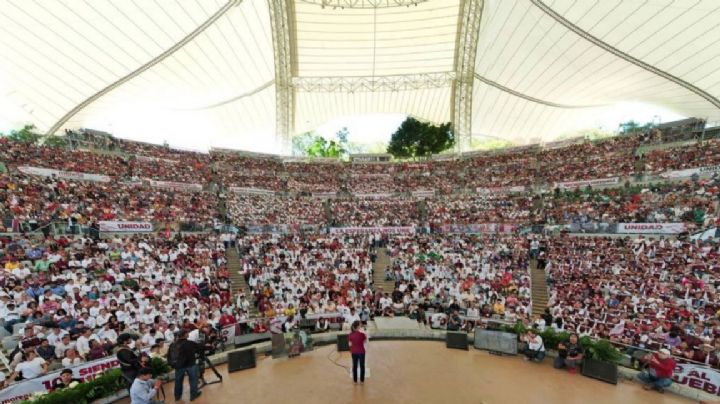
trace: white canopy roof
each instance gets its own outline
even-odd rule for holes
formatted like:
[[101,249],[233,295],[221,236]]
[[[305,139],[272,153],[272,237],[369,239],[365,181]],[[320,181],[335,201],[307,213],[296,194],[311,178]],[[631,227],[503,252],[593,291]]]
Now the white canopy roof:
[[111,131],[164,132],[170,142],[176,132],[202,133],[202,140],[213,145],[272,152],[287,148],[288,135],[311,129],[338,115],[371,113],[405,113],[436,122],[453,121],[458,135],[482,134],[519,142],[549,140],[619,102],[636,101],[659,105],[686,116],[720,120],[720,2],[713,0],[236,0],[183,1],[179,0],[2,0],[0,20],[0,106],[45,131],[58,131],[64,128],[89,127]]

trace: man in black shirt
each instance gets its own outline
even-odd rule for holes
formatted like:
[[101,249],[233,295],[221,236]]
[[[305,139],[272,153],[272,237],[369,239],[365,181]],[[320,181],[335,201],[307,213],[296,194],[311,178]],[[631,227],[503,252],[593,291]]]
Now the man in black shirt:
[[571,334],[568,342],[560,342],[558,345],[558,357],[555,358],[554,365],[555,369],[567,368],[570,373],[575,373],[577,366],[581,363],[583,356],[583,348],[579,345],[577,334]]
[[191,391],[190,401],[194,400],[202,394],[198,388],[199,368],[197,364],[197,357],[203,354],[201,345],[187,339],[188,335],[187,331],[183,330],[178,333],[177,339],[170,345],[167,356],[168,364],[175,369],[175,380],[174,393],[175,401],[179,401],[182,398],[184,377],[187,372]]
[[137,375],[141,367],[140,362],[140,358],[134,350],[134,340],[131,334],[120,334],[118,338],[119,351],[118,349],[116,356],[120,363],[121,373],[123,377],[128,383],[128,390],[137,376]]
[[64,369],[61,373],[59,379],[55,379],[52,384],[52,389],[53,391],[69,387],[73,382],[82,383],[82,380],[78,379],[72,377],[73,373],[71,369]]

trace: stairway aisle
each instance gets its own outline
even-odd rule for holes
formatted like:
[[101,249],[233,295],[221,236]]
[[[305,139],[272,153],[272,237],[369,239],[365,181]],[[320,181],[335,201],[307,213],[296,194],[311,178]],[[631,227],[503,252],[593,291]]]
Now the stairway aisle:
[[373,282],[376,290],[381,290],[385,293],[392,293],[395,285],[393,281],[385,280],[385,268],[390,266],[391,260],[385,248],[380,248],[376,249],[377,255],[376,261],[373,264]]
[[[252,301],[252,296],[251,291],[244,277],[240,272],[242,268],[241,267],[240,258],[236,248],[232,247],[226,250],[226,256],[228,263],[228,271],[230,274],[232,298],[236,299],[238,291],[242,291],[248,299]],[[259,314],[254,304],[250,304],[250,316],[255,316]]]
[[546,277],[544,270],[537,268],[537,260],[534,259],[530,261],[530,266],[532,285],[532,315],[541,315],[547,306],[548,298],[548,291]]

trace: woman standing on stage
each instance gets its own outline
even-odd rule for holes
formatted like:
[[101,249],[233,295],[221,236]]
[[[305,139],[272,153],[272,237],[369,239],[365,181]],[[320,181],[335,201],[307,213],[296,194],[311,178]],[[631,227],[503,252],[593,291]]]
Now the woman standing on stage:
[[358,365],[360,368],[360,384],[364,383],[365,373],[365,344],[367,340],[367,336],[361,329],[361,321],[354,321],[351,328],[352,330],[348,337],[348,340],[352,356],[353,370],[353,377],[354,383],[358,383],[358,373],[357,375]]

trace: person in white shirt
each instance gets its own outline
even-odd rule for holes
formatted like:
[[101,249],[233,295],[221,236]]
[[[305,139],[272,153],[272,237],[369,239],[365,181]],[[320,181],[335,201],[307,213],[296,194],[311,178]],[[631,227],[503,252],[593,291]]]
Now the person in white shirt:
[[28,350],[26,360],[20,363],[16,366],[15,371],[10,380],[15,380],[17,376],[21,376],[25,379],[32,379],[48,373],[48,365],[46,361],[37,355],[37,353],[33,350]]
[[523,350],[523,354],[525,355],[525,360],[532,360],[537,362],[541,362],[545,356],[545,350],[544,343],[541,336],[537,335],[536,331],[531,328],[522,338],[523,342],[526,344]]
[[86,357],[90,350],[89,344],[90,340],[100,340],[94,333],[93,335],[92,329],[88,328],[77,338],[76,344],[76,348],[81,357]]
[[83,359],[78,355],[76,349],[70,348],[65,351],[65,356],[62,360],[63,367],[67,368],[71,367],[76,366],[83,363]]

